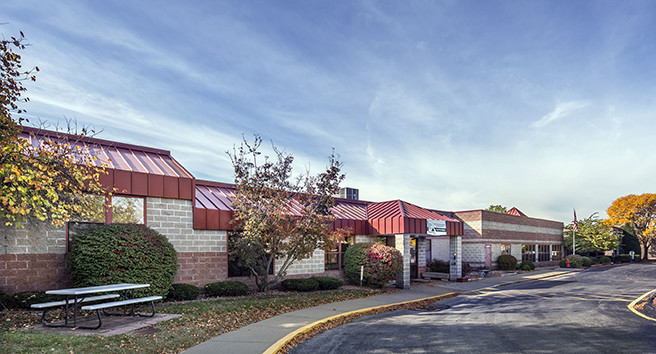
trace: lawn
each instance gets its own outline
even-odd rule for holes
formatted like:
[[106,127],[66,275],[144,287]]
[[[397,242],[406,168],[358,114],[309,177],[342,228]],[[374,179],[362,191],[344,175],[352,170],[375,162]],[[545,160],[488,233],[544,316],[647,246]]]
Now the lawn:
[[381,291],[369,290],[334,290],[311,293],[296,293],[289,295],[280,295],[258,296],[179,303],[164,303],[157,307],[157,313],[181,314],[182,317],[159,323],[152,327],[162,330],[157,333],[149,335],[124,334],[110,337],[50,334],[24,330],[29,327],[40,325],[40,313],[32,311],[0,311],[0,346],[2,353],[36,353],[40,352],[61,353],[102,352],[106,353],[149,352],[178,353],[190,347],[205,341],[213,337],[280,314],[327,303],[377,295]]

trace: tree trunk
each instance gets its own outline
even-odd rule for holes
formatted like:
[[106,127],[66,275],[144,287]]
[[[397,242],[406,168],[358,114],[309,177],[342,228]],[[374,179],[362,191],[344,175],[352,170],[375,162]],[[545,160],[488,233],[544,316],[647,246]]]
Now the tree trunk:
[[640,243],[641,247],[641,259],[646,261],[647,259],[647,253],[648,249],[646,245],[642,242]]

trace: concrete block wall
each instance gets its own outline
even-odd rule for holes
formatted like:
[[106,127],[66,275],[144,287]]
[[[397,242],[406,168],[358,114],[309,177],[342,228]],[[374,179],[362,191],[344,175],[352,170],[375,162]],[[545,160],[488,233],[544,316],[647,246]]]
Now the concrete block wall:
[[[463,252],[462,241],[462,236],[450,236],[450,272],[450,280],[454,281],[461,277],[462,277],[462,256]],[[453,259],[453,254],[457,255],[455,259]]]
[[370,244],[378,242],[379,239],[377,235],[355,235],[354,240],[355,238],[355,243],[363,243]]
[[179,267],[175,282],[187,283],[202,286],[209,283],[227,279],[227,266],[228,262],[227,245],[227,232],[223,230],[193,230],[193,208],[192,201],[179,199],[148,197],[146,203],[146,215],[147,225],[166,236],[177,251]]
[[397,277],[396,283],[397,287],[402,288],[410,288],[410,235],[406,234],[399,234],[395,236],[395,248],[400,251],[403,257],[403,269]]
[[[287,270],[287,275],[297,275],[308,274],[306,275],[324,273],[325,269],[325,254],[323,250],[318,249],[313,252],[311,257],[303,260],[294,262]],[[278,273],[283,262],[281,261],[276,261],[274,265],[276,274]]]

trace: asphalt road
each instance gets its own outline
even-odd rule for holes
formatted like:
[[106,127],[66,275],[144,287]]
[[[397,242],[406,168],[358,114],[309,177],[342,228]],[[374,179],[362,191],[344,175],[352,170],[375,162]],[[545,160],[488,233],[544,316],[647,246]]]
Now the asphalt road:
[[482,291],[440,301],[423,310],[402,310],[365,317],[324,332],[297,346],[290,353],[506,353],[510,352],[545,353],[656,353],[656,322],[637,316],[626,307],[630,302],[656,287],[656,264],[631,264],[589,270],[557,277]]

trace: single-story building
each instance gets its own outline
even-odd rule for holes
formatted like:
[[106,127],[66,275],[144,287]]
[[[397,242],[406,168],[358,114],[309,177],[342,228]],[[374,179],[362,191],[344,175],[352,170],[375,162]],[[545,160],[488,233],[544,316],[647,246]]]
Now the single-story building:
[[[454,213],[457,219],[464,223],[464,234],[462,238],[462,262],[468,264],[475,269],[497,269],[497,259],[500,255],[509,254],[517,258],[519,262],[526,260],[532,261],[538,266],[556,265],[563,257],[563,223],[555,221],[533,218],[529,217],[516,208],[512,208],[506,214],[487,210],[458,211]],[[449,255],[444,252],[445,246],[449,241],[443,238],[434,237],[431,243],[433,251],[432,258],[446,260]]]
[[[66,139],[89,148],[89,152],[98,158],[97,164],[105,163],[108,174],[101,177],[102,185],[116,192],[99,199],[99,208],[109,204],[104,216],[93,220],[79,220],[60,227],[38,222],[29,223],[23,228],[0,226],[0,291],[11,293],[29,290],[44,290],[71,286],[67,270],[67,256],[76,234],[85,228],[100,223],[124,222],[145,224],[166,236],[177,251],[180,268],[175,281],[202,286],[208,283],[232,278],[252,283],[245,272],[228,259],[227,239],[234,226],[231,222],[233,214],[231,203],[234,196],[234,184],[198,180],[165,150],[86,137],[82,139],[57,132],[25,127],[23,136],[34,141],[44,137]],[[526,257],[538,255],[539,260],[545,244],[552,253],[562,242],[562,223],[483,211],[450,212],[428,209],[399,200],[376,203],[336,197],[334,228],[351,228],[352,233],[347,242],[328,252],[318,249],[307,259],[294,263],[286,273],[291,277],[318,275],[340,276],[343,254],[349,243],[381,242],[399,249],[403,255],[404,268],[397,281],[397,286],[408,287],[412,278],[419,278],[432,257],[442,258],[452,263],[451,279],[460,277],[463,260],[475,266],[487,264],[487,248],[491,259],[489,267],[494,266],[495,256],[503,248],[514,255],[523,256],[522,249],[526,246]],[[358,195],[356,189],[344,195],[353,198]],[[556,224],[560,224],[560,234],[552,231]]]

